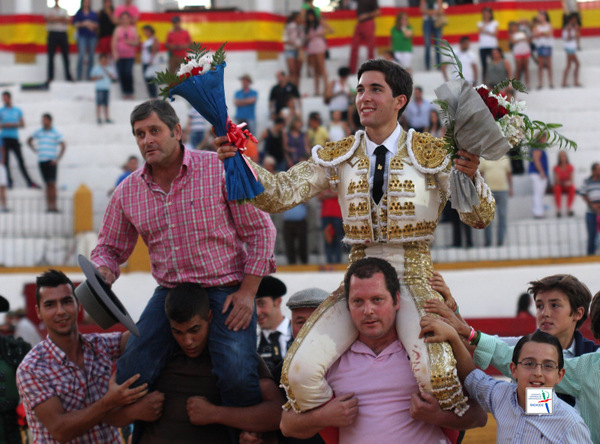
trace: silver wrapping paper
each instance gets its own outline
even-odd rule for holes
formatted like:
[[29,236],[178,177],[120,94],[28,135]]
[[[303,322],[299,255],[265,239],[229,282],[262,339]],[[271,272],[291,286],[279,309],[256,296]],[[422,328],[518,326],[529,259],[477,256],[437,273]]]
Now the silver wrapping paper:
[[[462,149],[470,153],[478,155],[488,160],[498,160],[508,152],[511,147],[507,140],[502,134],[485,103],[474,89],[471,84],[461,78],[444,83],[434,91],[437,97],[448,104],[448,118],[454,122],[454,137],[457,149]],[[475,187],[471,179],[463,173],[453,169],[450,178],[451,207],[460,212],[470,212],[479,201]]]

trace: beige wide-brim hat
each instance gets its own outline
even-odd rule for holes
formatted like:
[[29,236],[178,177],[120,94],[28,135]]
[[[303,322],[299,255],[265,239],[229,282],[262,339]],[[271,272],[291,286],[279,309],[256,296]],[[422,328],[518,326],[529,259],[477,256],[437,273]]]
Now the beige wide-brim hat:
[[86,278],[75,290],[75,295],[86,311],[97,324],[103,329],[107,329],[119,322],[125,326],[134,336],[139,336],[139,331],[135,323],[125,308],[111,289],[93,263],[88,260],[84,255],[78,255],[78,262]]

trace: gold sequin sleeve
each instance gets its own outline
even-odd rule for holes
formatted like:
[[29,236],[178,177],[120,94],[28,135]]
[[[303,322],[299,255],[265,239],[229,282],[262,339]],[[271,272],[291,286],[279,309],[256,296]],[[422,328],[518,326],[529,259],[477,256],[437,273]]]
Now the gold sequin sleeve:
[[248,159],[266,191],[248,202],[254,206],[269,213],[279,213],[290,209],[329,188],[329,181],[325,167],[316,164],[312,159],[301,162],[284,172],[273,174]]

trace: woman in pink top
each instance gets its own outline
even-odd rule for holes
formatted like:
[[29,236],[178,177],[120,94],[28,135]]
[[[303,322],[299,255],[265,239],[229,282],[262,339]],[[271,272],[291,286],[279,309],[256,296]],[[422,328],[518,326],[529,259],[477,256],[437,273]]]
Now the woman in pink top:
[[325,64],[325,60],[327,48],[327,43],[324,35],[333,33],[333,29],[326,23],[318,18],[312,9],[306,10],[305,22],[306,50],[310,64],[313,68],[314,83],[315,87],[314,92],[316,96],[320,96],[320,78],[323,78],[324,92],[327,87],[327,73]]
[[567,194],[567,215],[572,218],[573,214],[572,207],[576,191],[573,181],[573,177],[574,167],[569,162],[567,154],[565,151],[560,151],[558,155],[558,164],[553,168],[554,176],[554,192],[557,211],[557,217],[561,217],[562,195]]
[[113,57],[116,62],[117,71],[124,99],[134,99],[133,76],[133,68],[137,49],[140,41],[138,32],[136,28],[133,24],[132,19],[129,13],[123,12],[119,17],[119,24],[113,33],[112,42],[112,49]]

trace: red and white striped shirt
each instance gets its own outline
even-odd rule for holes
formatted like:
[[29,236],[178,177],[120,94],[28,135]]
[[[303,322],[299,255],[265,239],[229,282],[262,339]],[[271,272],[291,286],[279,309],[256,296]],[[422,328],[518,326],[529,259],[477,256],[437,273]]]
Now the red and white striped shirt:
[[276,231],[269,215],[248,204],[241,204],[227,201],[224,169],[215,152],[193,152],[185,149],[182,167],[167,194],[153,181],[148,164],[134,172],[117,187],[107,208],[99,235],[99,241],[91,256],[92,261],[98,266],[106,265],[117,277],[120,264],[124,263],[133,251],[139,234],[148,247],[153,276],[160,285],[171,288],[181,283],[190,282],[199,283],[206,287],[217,286],[242,280],[245,274],[263,276],[273,273],[276,267],[273,253]]
[[[85,372],[74,363],[68,359],[65,353],[48,337],[33,348],[26,356],[17,369],[17,383],[21,399],[25,407],[28,425],[33,435],[33,442],[39,444],[58,443],[39,420],[33,411],[38,405],[56,396],[66,413],[86,408],[103,397],[107,393],[113,363],[120,355],[121,332],[117,333],[80,335],[83,351]],[[83,435],[71,441],[70,444],[105,444],[122,442],[118,429],[105,423],[99,423]]]

